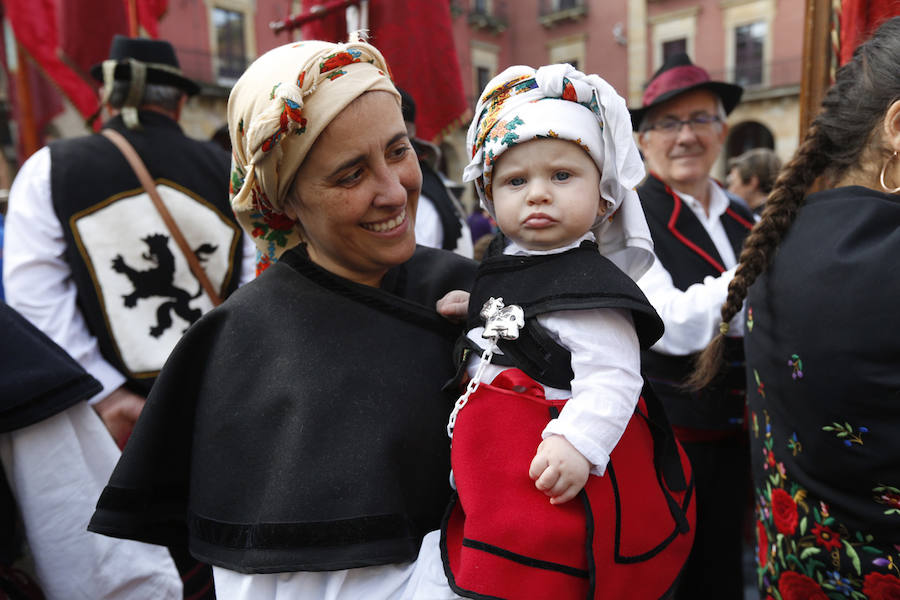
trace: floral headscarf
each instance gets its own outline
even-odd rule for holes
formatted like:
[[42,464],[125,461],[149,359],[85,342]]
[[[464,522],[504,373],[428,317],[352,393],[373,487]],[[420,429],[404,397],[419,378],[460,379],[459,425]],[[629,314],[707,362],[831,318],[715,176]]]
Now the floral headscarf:
[[489,82],[476,107],[475,116],[468,132],[466,145],[472,159],[463,174],[464,181],[474,181],[481,203],[490,214],[494,215],[491,187],[493,167],[502,153],[509,148],[536,138],[552,138],[568,140],[578,144],[592,157],[601,175],[600,195],[607,203],[607,214],[592,227],[601,252],[634,279],[639,278],[653,262],[653,244],[642,208],[634,188],[645,176],[643,163],[633,139],[630,115],[625,102],[608,83],[596,75],[586,75],[567,64],[555,64],[535,69],[525,66],[511,66]]
[[285,251],[301,242],[300,225],[284,213],[284,206],[297,171],[320,134],[344,108],[365,92],[378,90],[392,93],[400,104],[400,97],[390,78],[389,69],[382,55],[376,48],[354,36],[345,45],[312,40],[292,43],[270,50],[251,64],[234,86],[228,101],[228,123],[232,145],[231,204],[240,224],[253,239],[258,249],[257,272],[264,270]]

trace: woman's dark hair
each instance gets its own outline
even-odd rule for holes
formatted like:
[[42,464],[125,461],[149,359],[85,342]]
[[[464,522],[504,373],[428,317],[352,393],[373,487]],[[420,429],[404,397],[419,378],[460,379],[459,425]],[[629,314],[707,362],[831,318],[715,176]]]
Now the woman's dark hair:
[[[821,176],[826,184],[833,184],[855,167],[860,167],[866,148],[881,140],[876,131],[890,105],[900,97],[900,17],[895,17],[882,24],[870,38],[856,49],[851,60],[837,71],[835,82],[825,94],[821,110],[812,123],[803,141],[776,180],[760,219],[746,238],[735,275],[729,286],[726,300],[721,309],[721,322],[728,323],[741,309],[749,287],[767,268],[773,255],[793,222],[810,186]],[[699,357],[695,371],[686,383],[687,387],[698,389],[707,386],[720,372],[724,347],[724,335],[719,332]]]

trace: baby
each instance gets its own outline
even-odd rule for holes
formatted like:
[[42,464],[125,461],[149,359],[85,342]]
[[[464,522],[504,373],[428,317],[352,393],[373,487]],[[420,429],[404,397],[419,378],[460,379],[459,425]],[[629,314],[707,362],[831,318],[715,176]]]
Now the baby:
[[[659,597],[672,584],[691,546],[688,521],[693,511],[685,475],[689,468],[655,402],[641,400],[640,348],[652,345],[663,332],[662,322],[634,282],[652,263],[652,242],[634,187],[645,176],[624,100],[599,76],[582,74],[567,64],[539,68],[511,67],[490,82],[481,97],[466,141],[472,157],[463,179],[475,182],[479,197],[502,233],[481,265],[470,296],[454,291],[437,304],[443,314],[468,312],[469,384],[451,415],[452,467],[457,494],[441,538],[446,573],[454,592],[472,597],[480,595],[515,598],[610,596],[628,579],[632,597]],[[656,555],[624,566],[604,563],[622,540],[619,505],[624,497],[642,497],[640,511],[659,512],[666,517],[628,532],[628,540],[643,540]],[[647,423],[656,416],[678,477],[662,485],[654,459],[657,448]],[[630,573],[610,582],[615,568],[623,568]],[[603,477],[614,463],[616,476]],[[525,316],[518,331],[515,314]],[[583,491],[583,502],[570,502]],[[679,534],[660,544],[674,530]]]

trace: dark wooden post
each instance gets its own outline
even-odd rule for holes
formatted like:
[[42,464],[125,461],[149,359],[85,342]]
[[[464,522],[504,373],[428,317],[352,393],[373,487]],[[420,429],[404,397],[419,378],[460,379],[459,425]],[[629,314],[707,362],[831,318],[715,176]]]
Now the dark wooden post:
[[40,147],[40,138],[36,128],[32,103],[28,59],[25,49],[17,41],[16,46],[17,59],[16,82],[16,92],[18,109],[20,137],[22,144],[22,150],[23,156],[19,156],[19,163],[23,162]]
[[810,124],[819,110],[825,93],[831,83],[832,75],[832,64],[835,59],[832,44],[832,23],[833,13],[831,0],[806,0],[805,17],[805,28],[803,42],[803,66],[800,99],[799,130],[801,143]]

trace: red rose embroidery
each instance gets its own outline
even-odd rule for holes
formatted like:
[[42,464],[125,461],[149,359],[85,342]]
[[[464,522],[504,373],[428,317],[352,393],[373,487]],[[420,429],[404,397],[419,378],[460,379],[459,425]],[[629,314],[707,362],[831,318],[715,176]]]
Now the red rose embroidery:
[[779,488],[775,488],[772,493],[772,506],[774,523],[778,531],[785,535],[794,535],[798,524],[798,519],[797,506],[790,494]]
[[900,494],[888,491],[886,491],[876,498],[877,503],[878,502],[886,505],[890,508],[896,509],[900,509]]
[[900,600],[900,579],[892,575],[873,572],[865,576],[863,587],[863,592],[869,600]]
[[294,220],[282,213],[277,213],[273,211],[265,211],[263,214],[264,222],[271,228],[277,230],[289,230],[293,228],[295,224]]
[[767,564],[768,546],[768,539],[765,527],[761,521],[757,521],[758,554],[758,564],[760,568],[765,568]]
[[814,580],[805,575],[791,571],[786,571],[782,573],[778,583],[778,589],[783,600],[829,600],[824,592]]
[[816,538],[816,543],[826,549],[831,550],[837,549],[841,547],[841,538],[839,534],[828,527],[817,523],[813,527],[812,532]]

